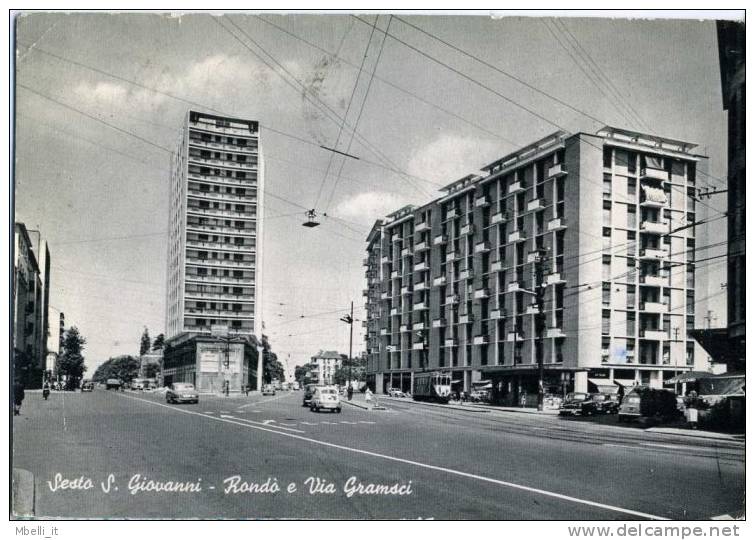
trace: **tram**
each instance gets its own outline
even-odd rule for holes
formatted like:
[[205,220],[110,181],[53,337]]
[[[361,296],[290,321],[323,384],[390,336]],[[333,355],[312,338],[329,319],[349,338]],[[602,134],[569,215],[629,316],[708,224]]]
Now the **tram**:
[[414,388],[412,396],[415,401],[433,401],[441,403],[448,403],[451,396],[451,372],[436,372],[415,373],[414,378]]

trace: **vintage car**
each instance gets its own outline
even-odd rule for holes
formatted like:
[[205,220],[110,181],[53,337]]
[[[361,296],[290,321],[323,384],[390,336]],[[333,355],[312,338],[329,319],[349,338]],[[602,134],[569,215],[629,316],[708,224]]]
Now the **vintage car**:
[[197,403],[199,402],[199,395],[192,383],[177,382],[170,385],[166,393],[166,403],[178,403],[182,402]]
[[590,399],[590,394],[582,392],[575,392],[567,394],[566,398],[559,408],[559,416],[576,415],[583,415],[583,404]]
[[311,399],[310,410],[314,412],[318,412],[322,409],[328,409],[340,413],[341,411],[341,406],[340,397],[336,388],[332,386],[327,386],[325,387],[317,387],[315,390]]
[[596,414],[617,414],[619,407],[618,398],[614,399],[611,394],[593,393],[582,405],[582,414],[586,416]]

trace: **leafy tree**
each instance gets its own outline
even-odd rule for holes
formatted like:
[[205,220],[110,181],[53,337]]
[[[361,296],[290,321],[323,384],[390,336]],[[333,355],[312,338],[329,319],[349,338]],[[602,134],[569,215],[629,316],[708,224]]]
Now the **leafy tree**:
[[162,350],[164,347],[165,337],[163,333],[159,333],[154,340],[152,344],[152,349],[153,351]]
[[156,378],[160,370],[159,364],[155,363],[147,363],[144,368],[144,374],[146,378]]
[[149,352],[151,346],[151,342],[148,330],[146,326],[141,337],[140,350],[139,355],[142,356]]
[[294,376],[295,380],[301,384],[305,384],[309,379],[309,372],[317,368],[317,364],[313,363],[308,363],[302,366],[295,366]]
[[93,380],[97,382],[104,382],[110,378],[117,378],[126,383],[138,377],[140,366],[140,359],[129,355],[124,355],[109,359],[98,367],[93,376]]
[[79,384],[87,368],[84,364],[83,350],[87,340],[80,333],[76,326],[72,326],[65,334],[63,341],[63,349],[56,361],[56,372],[66,377],[68,389],[75,389]]
[[274,378],[282,382],[285,380],[285,371],[282,365],[278,360],[277,355],[273,352],[268,336],[264,335],[262,336],[263,358],[263,382],[270,383]]

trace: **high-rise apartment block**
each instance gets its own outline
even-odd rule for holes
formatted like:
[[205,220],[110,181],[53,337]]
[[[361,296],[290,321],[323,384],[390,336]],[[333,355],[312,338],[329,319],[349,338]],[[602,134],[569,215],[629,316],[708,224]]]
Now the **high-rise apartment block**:
[[261,374],[256,372],[259,341],[253,336],[260,333],[258,281],[260,264],[259,240],[262,236],[263,174],[258,122],[189,111],[178,148],[174,155],[171,180],[167,276],[166,335],[162,374],[164,384],[175,382],[191,382],[202,392],[240,392],[246,387],[257,388]]
[[259,127],[256,121],[222,117],[189,110],[180,144],[173,158],[173,171],[171,180],[166,323],[166,339],[185,332],[209,333],[213,325],[227,326],[232,334],[254,334],[257,307],[256,276],[258,261],[257,243],[261,233],[262,177],[259,143]]
[[595,134],[557,132],[485,166],[483,174],[467,176],[445,187],[442,196],[423,206],[401,208],[375,224],[367,239],[366,278],[368,379],[379,392],[390,386],[410,391],[416,371],[449,370],[459,389],[469,391],[475,381],[488,381],[497,402],[522,404],[537,399],[539,361],[543,362],[545,392],[584,391],[644,384],[659,387],[668,379],[705,361],[687,332],[695,326],[695,227],[683,227],[696,221],[695,175],[707,159],[691,152],[694,144],[605,126]]

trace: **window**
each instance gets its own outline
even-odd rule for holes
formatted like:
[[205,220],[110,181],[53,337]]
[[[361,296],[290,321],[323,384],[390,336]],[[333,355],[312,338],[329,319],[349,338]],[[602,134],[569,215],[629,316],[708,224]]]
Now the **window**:
[[637,225],[637,215],[636,206],[631,204],[627,206],[627,227],[631,228],[635,228]]
[[612,177],[610,173],[605,173],[603,179],[603,199],[610,199],[612,191]]
[[627,288],[627,299],[626,303],[628,309],[632,309],[635,307],[636,297],[636,287],[633,285],[628,285]]
[[686,349],[686,365],[689,366],[694,366],[694,343],[692,342],[687,342]]
[[605,306],[610,306],[611,300],[611,284],[604,282],[602,285],[602,304]]
[[602,279],[607,281],[611,279],[611,255],[603,255],[602,260]]
[[635,313],[626,313],[626,336],[635,336]]
[[637,190],[637,183],[635,179],[633,178],[628,178],[627,181],[627,192],[630,197],[632,197],[636,196]]
[[602,335],[606,335],[610,334],[610,310],[605,310],[605,308],[602,312]]
[[605,168],[611,168],[612,166],[612,149],[609,147],[604,147],[603,150],[603,164]]

